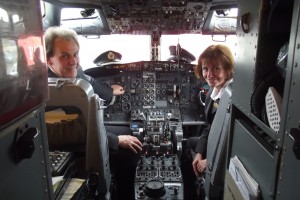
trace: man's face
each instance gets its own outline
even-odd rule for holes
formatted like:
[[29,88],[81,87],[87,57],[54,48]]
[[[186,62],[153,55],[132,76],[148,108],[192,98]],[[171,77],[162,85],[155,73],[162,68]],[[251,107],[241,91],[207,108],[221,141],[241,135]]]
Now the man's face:
[[60,77],[67,78],[75,78],[77,74],[77,70],[79,62],[79,48],[76,43],[73,39],[69,40],[66,40],[62,38],[56,38],[54,41],[54,55],[48,59],[48,64],[54,73]]

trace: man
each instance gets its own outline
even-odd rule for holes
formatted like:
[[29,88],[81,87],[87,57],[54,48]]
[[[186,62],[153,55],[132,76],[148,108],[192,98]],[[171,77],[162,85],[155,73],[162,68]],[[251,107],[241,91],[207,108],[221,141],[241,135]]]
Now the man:
[[[98,82],[91,77],[85,75],[79,64],[79,50],[80,46],[78,41],[76,32],[72,30],[59,27],[52,27],[47,29],[44,36],[45,40],[46,51],[48,70],[48,77],[81,78],[89,82],[92,86],[95,93],[99,95],[99,97],[109,102],[111,101],[114,95],[120,95],[124,93],[123,87],[116,85],[112,85],[111,88]],[[117,195],[121,198],[134,199],[134,185],[135,167],[138,156],[138,152],[141,152],[142,148],[142,144],[136,137],[132,136],[132,132],[128,127],[106,126],[111,163],[115,171],[118,184],[121,192]],[[127,191],[131,188],[131,192]]]

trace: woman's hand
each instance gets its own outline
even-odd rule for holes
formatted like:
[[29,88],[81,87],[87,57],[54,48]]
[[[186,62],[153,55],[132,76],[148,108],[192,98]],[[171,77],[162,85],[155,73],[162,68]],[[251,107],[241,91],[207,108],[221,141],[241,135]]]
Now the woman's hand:
[[206,159],[202,159],[202,155],[199,153],[197,153],[192,164],[193,170],[194,172],[197,177],[202,173],[204,173],[206,169],[207,161]]

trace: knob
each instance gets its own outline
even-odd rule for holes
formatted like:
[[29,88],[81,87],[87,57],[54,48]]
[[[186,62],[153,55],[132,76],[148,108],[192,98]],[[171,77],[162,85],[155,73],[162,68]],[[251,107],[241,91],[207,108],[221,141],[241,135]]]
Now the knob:
[[144,189],[144,193],[148,196],[152,198],[159,198],[165,195],[166,191],[164,185],[162,181],[153,179],[154,180],[151,180],[146,183],[146,187]]
[[178,194],[178,190],[179,188],[178,187],[174,187],[174,194],[177,195]]

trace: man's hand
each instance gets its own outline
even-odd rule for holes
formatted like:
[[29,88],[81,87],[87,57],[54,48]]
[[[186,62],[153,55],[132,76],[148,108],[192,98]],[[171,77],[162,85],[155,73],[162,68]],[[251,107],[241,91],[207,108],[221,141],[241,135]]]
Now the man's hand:
[[111,85],[111,87],[113,90],[113,95],[120,95],[124,93],[125,91],[122,86],[118,85]]
[[119,137],[118,135],[119,141],[119,146],[123,148],[127,148],[132,150],[135,153],[139,152],[137,151],[142,151],[142,144],[136,137],[129,135],[120,135]]
[[206,169],[207,161],[206,159],[202,159],[202,155],[199,153],[197,153],[192,164],[193,170],[194,172],[197,177],[202,173],[204,173]]

